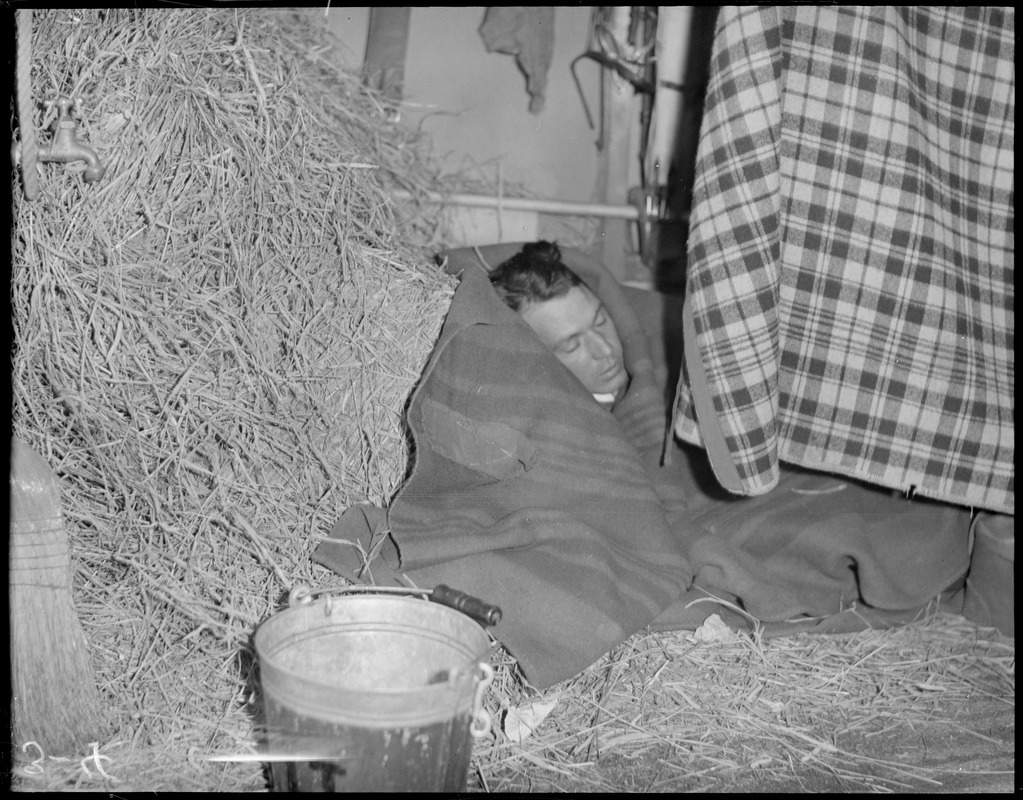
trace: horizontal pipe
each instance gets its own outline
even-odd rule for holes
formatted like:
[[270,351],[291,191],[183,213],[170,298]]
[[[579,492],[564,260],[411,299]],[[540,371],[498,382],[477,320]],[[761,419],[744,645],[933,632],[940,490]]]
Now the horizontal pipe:
[[[442,195],[431,191],[420,195],[431,202],[445,203],[462,206],[498,208],[512,210],[535,211],[541,213],[576,216],[589,216],[618,218],[637,221],[640,217],[639,210],[635,206],[575,203],[528,198],[496,197],[481,195],[462,194]],[[404,200],[413,199],[413,194],[405,190],[393,190],[392,195],[395,199]]]

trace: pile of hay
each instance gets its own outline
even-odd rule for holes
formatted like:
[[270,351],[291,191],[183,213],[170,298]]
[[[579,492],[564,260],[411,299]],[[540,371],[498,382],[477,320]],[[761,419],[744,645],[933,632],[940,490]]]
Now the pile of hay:
[[41,196],[30,204],[14,185],[13,305],[13,430],[57,471],[76,576],[74,594],[114,731],[89,762],[61,762],[30,747],[16,753],[20,788],[239,790],[264,787],[261,765],[209,763],[208,756],[253,746],[251,632],[293,584],[340,581],[308,561],[311,551],[346,506],[359,502],[386,503],[403,479],[410,451],[400,417],[449,307],[454,282],[431,262],[441,241],[439,207],[401,210],[388,199],[389,188],[438,191],[425,146],[388,119],[379,101],[333,61],[322,11],[65,9],[34,11],[32,82],[41,144],[56,111],[42,104],[60,92],[75,99],[80,141],[96,149],[107,171],[92,187],[82,180],[85,163],[40,165]]
[[[986,748],[1003,766],[1012,764],[1013,727],[996,739],[992,716],[1014,718],[1014,641],[995,630],[980,628],[957,615],[933,614],[900,628],[830,636],[803,634],[767,639],[706,624],[699,632],[638,633],[575,678],[538,693],[523,683],[511,658],[498,658],[487,708],[495,721],[491,737],[476,744],[473,781],[477,789],[495,792],[753,791],[811,790],[873,792],[940,790],[950,780],[970,781],[971,761],[963,750]],[[957,741],[967,746],[956,751],[962,761],[922,763],[915,755],[921,741]],[[1007,787],[1012,775],[975,772],[971,786],[990,777]],[[974,705],[992,709],[979,725]],[[900,747],[883,746],[893,738]]]

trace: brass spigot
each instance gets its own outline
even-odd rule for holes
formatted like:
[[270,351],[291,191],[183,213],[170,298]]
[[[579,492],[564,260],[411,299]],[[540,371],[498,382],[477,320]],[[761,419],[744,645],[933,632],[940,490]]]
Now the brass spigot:
[[76,133],[79,124],[70,116],[69,111],[73,104],[72,100],[62,95],[57,98],[56,103],[59,109],[59,114],[53,125],[54,137],[50,147],[40,148],[37,158],[41,161],[50,161],[66,163],[84,160],[88,165],[84,173],[84,179],[90,183],[98,182],[106,171],[95,151],[79,142]]

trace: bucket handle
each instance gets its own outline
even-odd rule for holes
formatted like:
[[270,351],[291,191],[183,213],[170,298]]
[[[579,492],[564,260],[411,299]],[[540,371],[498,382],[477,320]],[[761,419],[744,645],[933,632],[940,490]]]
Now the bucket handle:
[[297,585],[289,592],[289,606],[293,607],[309,603],[315,595],[342,595],[352,593],[374,593],[417,594],[465,614],[484,626],[492,626],[500,622],[502,614],[500,607],[481,600],[465,592],[441,584],[431,590],[406,587],[368,586],[354,586],[314,589],[304,585]]
[[492,718],[488,711],[483,707],[483,697],[486,690],[493,681],[494,673],[492,666],[486,662],[477,662],[476,667],[479,673],[473,699],[473,714],[470,729],[471,736],[478,739],[486,736],[492,731]]

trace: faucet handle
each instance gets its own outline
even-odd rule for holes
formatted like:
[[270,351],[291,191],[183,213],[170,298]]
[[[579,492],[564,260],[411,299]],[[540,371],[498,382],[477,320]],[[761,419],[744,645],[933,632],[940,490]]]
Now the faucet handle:
[[55,105],[57,108],[57,113],[52,126],[55,130],[61,123],[73,121],[69,110],[76,105],[75,101],[65,95],[59,95],[44,102],[44,107],[49,114]]
[[58,107],[59,111],[62,116],[68,116],[70,108],[74,105],[73,100],[65,95],[59,95],[55,102]]

